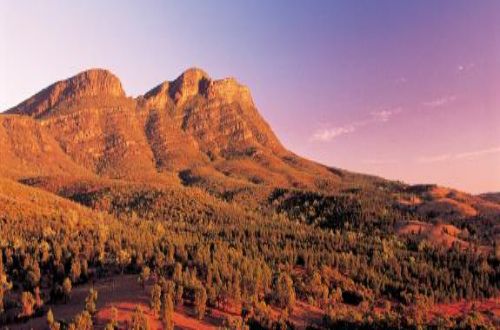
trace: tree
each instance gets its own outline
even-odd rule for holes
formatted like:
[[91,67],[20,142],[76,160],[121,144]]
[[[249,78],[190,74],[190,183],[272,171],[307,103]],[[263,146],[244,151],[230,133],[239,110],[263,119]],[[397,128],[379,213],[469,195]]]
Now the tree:
[[148,266],[144,266],[142,269],[140,274],[138,280],[144,290],[147,281],[149,280],[150,276],[150,269]]
[[31,265],[27,274],[27,279],[29,288],[31,288],[31,289],[35,287],[39,284],[41,277],[41,273],[39,265],[37,261],[33,261],[32,265]]
[[83,313],[78,314],[75,318],[74,322],[73,322],[75,329],[82,330],[92,330],[93,328],[93,324],[91,315],[86,311],[81,312]]
[[50,308],[47,314],[47,323],[50,330],[59,330],[60,328],[60,323],[56,322],[55,318],[51,309]]
[[161,287],[157,284],[154,284],[151,290],[150,295],[150,305],[152,312],[153,310],[154,315],[159,315],[159,314],[161,307],[161,299],[162,291]]
[[206,311],[207,294],[205,288],[203,287],[196,290],[195,295],[194,305],[195,309],[195,313],[198,319],[203,319]]
[[111,311],[111,315],[110,319],[106,325],[105,328],[107,330],[114,330],[118,325],[117,318],[118,320],[118,309],[117,311],[116,307],[112,306]]
[[181,306],[183,303],[183,290],[184,292],[183,286],[179,284],[180,285],[177,285],[175,293],[175,303],[177,306]]
[[6,292],[11,289],[12,285],[11,284],[8,280],[7,275],[4,270],[3,265],[3,259],[1,251],[0,252],[0,314],[3,313],[4,309],[4,302],[3,304],[4,297]]
[[72,283],[78,283],[79,280],[81,275],[81,265],[79,260],[78,259],[74,259],[72,262],[70,272],[71,279]]
[[70,300],[71,296],[72,286],[71,280],[67,277],[66,277],[63,282],[63,285],[62,285],[64,297],[66,303]]
[[293,285],[293,281],[289,275],[285,273],[281,273],[278,277],[275,290],[276,294],[276,299],[278,304],[281,308],[285,308],[290,309],[294,307],[295,301],[295,291]]
[[89,293],[85,300],[85,311],[86,311],[92,316],[94,316],[97,310],[96,303],[97,303],[98,295],[98,291],[93,288],[92,287],[89,291]]
[[126,250],[120,250],[117,257],[117,261],[120,267],[120,270],[122,274],[127,266],[129,265],[131,261],[131,257],[128,251]]
[[34,314],[34,307],[36,302],[34,296],[29,292],[24,291],[21,296],[21,301],[22,309],[21,316],[26,316],[28,317]]
[[47,313],[47,322],[50,328],[54,323],[55,321],[54,316],[52,310],[53,309],[49,309]]
[[36,287],[34,291],[35,300],[35,304],[36,308],[41,308],[43,304],[43,300],[42,300],[39,287]]
[[150,328],[148,319],[144,314],[143,310],[140,306],[136,306],[135,310],[132,316],[129,329],[134,330],[149,330]]
[[181,284],[183,280],[183,275],[182,266],[180,263],[176,262],[174,267],[173,280],[174,280],[176,284]]
[[174,307],[172,299],[172,295],[168,294],[166,298],[164,307],[163,308],[162,322],[165,330],[173,330],[174,328],[173,316],[174,312]]

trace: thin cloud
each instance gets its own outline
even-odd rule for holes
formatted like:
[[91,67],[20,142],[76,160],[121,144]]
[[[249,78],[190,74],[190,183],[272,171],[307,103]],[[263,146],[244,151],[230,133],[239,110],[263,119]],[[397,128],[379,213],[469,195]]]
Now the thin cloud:
[[457,71],[460,73],[472,70],[476,67],[476,64],[473,62],[468,62],[470,63],[462,64],[458,65],[457,67]]
[[334,127],[326,128],[320,128],[314,132],[310,139],[311,141],[328,142],[340,136],[353,133],[360,128],[369,125],[376,123],[384,123],[389,121],[392,116],[401,112],[401,108],[395,108],[393,109],[386,109],[375,111],[370,113],[370,117],[364,120],[351,123],[346,125]]
[[454,95],[448,95],[450,96],[445,96],[426,102],[423,103],[424,106],[432,108],[436,108],[445,106],[455,101],[456,100],[456,96]]
[[443,155],[427,156],[421,157],[416,160],[420,163],[431,163],[440,162],[448,160],[452,158],[452,155],[450,154],[441,154]]
[[401,161],[394,159],[367,159],[363,161],[363,163],[371,165],[386,165],[393,164],[397,164]]
[[462,159],[464,158],[469,159],[479,157],[485,155],[491,154],[500,153],[500,147],[494,147],[492,148],[491,148],[461,153],[456,155],[457,160],[458,159]]
[[423,157],[416,159],[420,163],[430,163],[441,162],[450,160],[471,159],[475,159],[482,156],[493,154],[500,153],[500,146],[498,147],[494,147],[490,148],[471,151],[453,154],[445,154],[427,157]]
[[370,114],[375,121],[385,122],[389,121],[389,120],[392,116],[401,112],[401,108],[394,108],[396,109],[388,110],[383,110],[372,112]]
[[395,80],[396,84],[404,84],[408,82],[408,79],[405,77],[402,77],[398,78]]
[[322,129],[318,130],[313,134],[312,139],[314,141],[320,141],[327,142],[332,140],[337,137],[342,135],[351,133],[355,131],[356,127],[354,125],[350,125],[348,126],[336,127],[328,129]]

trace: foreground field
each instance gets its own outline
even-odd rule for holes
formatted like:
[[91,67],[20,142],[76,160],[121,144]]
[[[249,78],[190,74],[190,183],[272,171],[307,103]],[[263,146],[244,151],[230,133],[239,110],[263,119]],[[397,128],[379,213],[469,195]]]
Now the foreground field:
[[[65,323],[73,319],[84,307],[87,294],[90,288],[98,290],[97,312],[94,318],[94,329],[103,329],[114,318],[118,329],[129,329],[133,314],[138,306],[143,310],[151,330],[164,329],[161,321],[150,308],[150,295],[151,283],[143,288],[138,282],[136,275],[119,275],[114,277],[101,280],[92,285],[87,284],[76,287],[73,291],[71,299],[68,303],[64,304],[47,305],[53,312],[57,320]],[[422,310],[426,322],[438,322],[446,318],[456,318],[466,315],[473,315],[477,318],[490,321],[492,325],[500,326],[500,297],[486,300],[461,301],[453,303],[434,304]],[[194,309],[189,303],[175,308],[173,320],[176,329],[194,330],[198,329],[202,330],[226,328],[235,320],[241,320],[241,306],[229,306],[223,310],[215,308],[209,310],[206,316],[201,320],[197,319]],[[324,328],[323,319],[326,313],[322,310],[299,300],[294,308],[290,320],[295,329],[305,329],[311,327],[320,329]],[[28,322],[11,325],[8,329],[42,329],[47,328],[47,320],[45,315],[28,320]],[[363,307],[356,307],[340,303],[332,308],[349,311],[354,315],[363,311]],[[390,304],[379,304],[380,307],[375,308],[375,312],[379,314],[387,313],[391,310]],[[273,309],[274,318],[279,319],[280,313],[279,309]],[[113,308],[117,313],[113,316]]]
[[[113,318],[113,307],[119,312],[115,316],[119,329],[126,329],[129,325],[133,314],[137,306],[141,307],[148,320],[151,329],[163,329],[162,323],[150,308],[150,294],[151,284],[144,288],[138,283],[136,275],[121,275],[115,277],[104,279],[92,285],[88,284],[79,286],[73,290],[71,300],[66,304],[47,305],[46,308],[50,308],[58,321],[67,322],[73,319],[84,307],[86,297],[90,288],[95,288],[99,295],[94,325],[94,329],[104,329],[106,324]],[[208,311],[203,320],[197,320],[192,306],[186,305],[175,307],[173,320],[176,329],[194,330],[198,329],[202,330],[217,329],[228,325],[228,319],[241,319],[241,307],[230,306],[224,310],[214,308]],[[321,326],[321,321],[324,314],[320,309],[303,302],[298,302],[291,319],[296,329],[304,329],[310,325]],[[9,329],[45,329],[47,325],[46,315],[30,319],[24,323],[20,323],[9,326]],[[275,310],[275,317],[279,318],[279,310]]]

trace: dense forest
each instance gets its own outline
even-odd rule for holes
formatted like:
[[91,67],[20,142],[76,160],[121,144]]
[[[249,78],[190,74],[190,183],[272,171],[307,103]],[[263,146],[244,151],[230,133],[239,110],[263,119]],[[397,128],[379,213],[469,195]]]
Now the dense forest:
[[[228,321],[228,328],[285,329],[294,327],[286,318],[300,299],[325,310],[324,328],[419,328],[423,323],[437,328],[446,327],[471,328],[477,326],[494,327],[476,314],[457,319],[425,319],[425,306],[435,303],[497,296],[500,288],[500,261],[492,254],[479,253],[474,248],[464,249],[454,245],[451,249],[396,235],[386,228],[395,215],[385,214],[383,205],[342,195],[334,196],[278,190],[269,197],[275,211],[250,214],[242,223],[237,217],[194,221],[163,219],[148,220],[140,217],[134,212],[125,212],[114,216],[100,212],[96,218],[83,217],[76,212],[56,213],[18,222],[15,216],[0,216],[0,299],[1,323],[7,324],[47,312],[46,304],[65,303],[71,300],[72,287],[115,274],[137,274],[139,281],[153,281],[151,292],[151,306],[163,321],[166,328],[172,328],[172,309],[177,304],[193,304],[200,318],[212,308],[224,309],[228,304],[241,306],[241,321]],[[98,297],[97,292],[90,292],[86,309],[73,320],[60,320],[49,311],[50,328],[90,329],[95,308],[91,306]],[[270,306],[283,310],[280,319],[271,316]],[[137,310],[132,322],[141,323],[141,310]]]

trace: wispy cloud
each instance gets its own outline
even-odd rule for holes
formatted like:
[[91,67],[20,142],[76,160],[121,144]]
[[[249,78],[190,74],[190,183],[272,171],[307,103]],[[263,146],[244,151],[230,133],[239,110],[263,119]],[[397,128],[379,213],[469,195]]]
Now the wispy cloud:
[[362,161],[364,162],[362,163],[373,165],[385,165],[394,164],[398,164],[400,161],[396,159],[367,159]]
[[462,64],[458,65],[457,67],[457,71],[460,73],[472,70],[473,69],[477,66],[476,65],[474,62],[468,62],[470,63]]
[[388,110],[388,109],[377,111],[371,112],[370,114],[372,118],[372,120],[376,121],[385,122],[389,121],[389,120],[392,116],[401,112],[403,110],[400,108],[395,108]]
[[335,138],[341,135],[348,134],[354,132],[357,128],[353,125],[349,125],[345,126],[331,128],[319,129],[313,134],[312,139],[314,141],[323,141],[325,142],[330,141]]
[[419,158],[416,160],[420,163],[430,163],[441,162],[450,160],[471,159],[475,159],[479,157],[487,155],[492,154],[500,153],[500,146],[495,147],[470,151],[461,153],[451,154],[450,153]]
[[456,157],[458,159],[466,158],[467,159],[479,157],[485,155],[491,154],[500,153],[500,145],[499,147],[495,147],[486,149],[479,150],[467,152],[457,154]]
[[396,84],[404,84],[408,82],[408,79],[405,77],[400,77],[396,79],[395,80]]
[[427,156],[421,157],[416,160],[420,163],[431,163],[440,162],[448,160],[452,158],[452,155],[450,154],[440,154],[442,155]]
[[403,110],[400,108],[395,108],[391,109],[385,109],[374,111],[370,113],[370,117],[364,120],[351,123],[341,126],[321,128],[316,130],[311,137],[310,141],[328,142],[342,135],[349,134],[354,132],[360,128],[371,124],[385,122],[389,121],[392,116],[401,112]]
[[455,101],[457,97],[454,95],[447,95],[449,96],[445,96],[426,102],[424,102],[423,105],[427,107],[434,108],[442,107],[447,105]]

